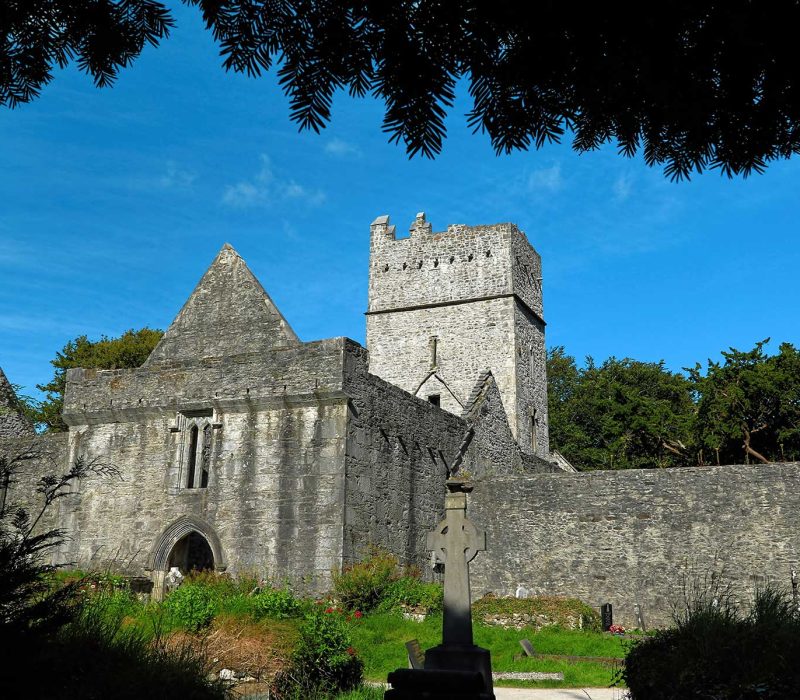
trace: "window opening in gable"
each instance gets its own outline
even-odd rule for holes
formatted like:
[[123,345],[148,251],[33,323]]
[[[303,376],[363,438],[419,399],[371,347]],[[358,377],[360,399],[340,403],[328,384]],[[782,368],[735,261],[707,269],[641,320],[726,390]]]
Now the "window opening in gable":
[[187,475],[186,488],[194,488],[196,465],[196,458],[199,434],[199,430],[197,425],[193,425],[190,431]]
[[441,395],[439,394],[433,394],[428,396],[428,401],[433,405],[437,407],[441,407]]
[[212,431],[212,426],[207,423],[203,430],[203,438],[201,460],[201,488],[205,488],[208,486],[211,455]]

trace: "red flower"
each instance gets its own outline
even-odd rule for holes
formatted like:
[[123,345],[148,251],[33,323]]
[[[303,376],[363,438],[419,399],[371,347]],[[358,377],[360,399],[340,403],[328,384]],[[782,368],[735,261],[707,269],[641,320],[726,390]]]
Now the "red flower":
[[347,652],[350,656],[354,656],[356,655],[356,651],[351,645],[349,648],[348,646]]
[[355,611],[354,616],[357,619],[359,619],[364,616],[363,615],[360,611]]
[[330,614],[334,612],[334,608],[330,607],[327,607],[325,611],[326,614]]

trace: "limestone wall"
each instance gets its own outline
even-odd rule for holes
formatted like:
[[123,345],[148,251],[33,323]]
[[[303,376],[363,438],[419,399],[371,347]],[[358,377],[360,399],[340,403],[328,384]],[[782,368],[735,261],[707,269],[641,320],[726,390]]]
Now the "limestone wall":
[[[540,257],[513,223],[474,227],[452,224],[445,232],[435,233],[421,215],[412,226],[410,238],[397,239],[386,217],[379,218],[371,227],[369,298],[367,317],[367,346],[370,352],[370,372],[419,396],[439,395],[444,409],[459,414],[481,371],[491,368],[498,385],[513,433],[525,450],[531,445],[530,416],[536,411],[538,418],[537,453],[547,455],[546,389]],[[436,343],[435,365],[432,350],[433,337]]]
[[71,446],[89,455],[111,455],[121,477],[88,483],[61,517],[73,537],[62,553],[63,560],[75,562],[84,567],[119,569],[142,575],[161,533],[178,518],[192,515],[207,523],[219,538],[227,570],[306,582],[313,588],[325,587],[330,571],[341,556],[344,439],[346,416],[345,402],[295,400],[280,408],[219,408],[214,417],[220,427],[214,430],[208,488],[185,489],[180,482],[181,465],[175,457],[182,433],[171,431],[172,417],[141,417],[136,420],[71,427]]
[[34,430],[32,425],[22,412],[20,405],[13,388],[0,367],[0,440],[18,437],[26,437],[34,434]]
[[95,370],[73,369],[68,371],[65,397],[64,418],[68,425],[75,424],[133,420],[125,415],[127,411],[133,411],[137,417],[147,414],[153,417],[183,408],[202,407],[221,403],[246,405],[258,402],[267,405],[279,405],[288,398],[313,392],[318,397],[332,395],[341,389],[343,339],[336,338],[263,353],[253,353],[224,358],[210,358],[195,362],[178,362],[130,370]]
[[[69,469],[67,455],[67,435],[63,433],[41,435],[29,435],[25,437],[0,439],[0,456],[11,469],[7,491],[3,493],[3,486],[0,482],[0,498],[4,499],[6,508],[24,507],[34,518],[40,511],[44,499],[35,491],[42,476],[49,475],[59,476]],[[44,531],[60,527],[59,512],[58,507],[50,507],[45,513],[39,524],[39,531]]]
[[516,413],[515,361],[513,351],[514,323],[513,298],[500,298],[446,307],[424,308],[397,313],[368,316],[367,343],[370,353],[370,372],[413,394],[430,372],[430,336],[437,336],[437,377],[431,377],[417,394],[424,399],[433,393],[441,396],[441,407],[459,415],[482,371],[491,369],[496,379],[512,424]]
[[[335,339],[263,354],[124,371],[74,371],[69,374],[66,417],[70,424],[70,453],[107,456],[120,471],[120,479],[87,484],[62,508],[61,519],[73,537],[60,556],[83,567],[122,569],[142,574],[162,533],[180,517],[198,517],[218,538],[227,570],[296,581],[318,590],[327,586],[331,569],[341,562],[344,489],[344,455],[347,414],[346,397],[342,391],[344,339]],[[206,488],[187,488],[187,440],[193,419],[210,430],[209,480]]]
[[470,517],[488,532],[488,552],[479,556],[471,565],[473,593],[513,594],[519,584],[536,593],[575,596],[594,606],[610,601],[614,607],[615,621],[635,626],[634,603],[640,605],[647,625],[668,624],[673,603],[680,600],[683,575],[688,574],[691,581],[715,571],[724,573],[744,600],[749,598],[754,587],[768,579],[788,587],[791,568],[800,566],[800,463],[682,469],[608,471],[574,474],[544,474],[521,477],[495,477],[478,482],[469,502]]
[[443,516],[446,470],[455,457],[466,429],[466,423],[456,416],[446,413],[366,372],[366,352],[355,343],[347,348],[345,389],[350,398],[348,415],[344,541],[344,564],[360,559],[372,543],[395,553],[405,564],[416,564],[426,572],[429,554],[425,550],[425,535]]
[[515,397],[518,426],[517,442],[523,450],[546,458],[549,454],[549,431],[547,389],[545,334],[543,322],[532,314],[523,304],[515,303],[514,313],[515,379],[517,390]]
[[369,277],[369,312],[426,305],[508,294],[512,292],[512,262],[510,238],[517,229],[513,224],[499,224],[494,226],[450,226],[446,232],[432,234],[424,230],[412,232],[410,237],[396,240],[378,226],[373,225]]

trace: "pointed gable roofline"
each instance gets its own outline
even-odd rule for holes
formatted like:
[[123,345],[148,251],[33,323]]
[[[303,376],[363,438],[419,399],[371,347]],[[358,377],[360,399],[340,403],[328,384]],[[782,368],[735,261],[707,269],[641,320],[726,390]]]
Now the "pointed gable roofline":
[[277,348],[301,345],[299,339],[262,286],[233,247],[226,242],[164,335],[147,360],[145,366],[269,351]]
[[34,427],[22,411],[19,401],[10,383],[1,367],[0,369],[0,439],[5,438],[33,436],[35,432]]
[[467,401],[462,412],[461,417],[468,420],[474,420],[478,409],[485,399],[488,393],[490,385],[496,382],[490,369],[485,369],[480,373]]

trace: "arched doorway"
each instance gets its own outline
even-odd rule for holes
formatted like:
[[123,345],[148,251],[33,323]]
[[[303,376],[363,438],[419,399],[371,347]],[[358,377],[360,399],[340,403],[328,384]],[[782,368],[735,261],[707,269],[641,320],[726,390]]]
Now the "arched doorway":
[[163,597],[165,577],[171,567],[177,566],[184,575],[193,570],[213,570],[221,573],[228,567],[222,550],[220,541],[213,528],[206,522],[195,516],[183,516],[167,527],[157,539],[148,559],[146,569],[150,572],[154,585],[152,595],[157,601]]
[[212,550],[205,537],[196,531],[192,531],[176,542],[169,555],[167,566],[167,570],[177,566],[184,576],[193,571],[205,571],[214,569],[214,558]]

